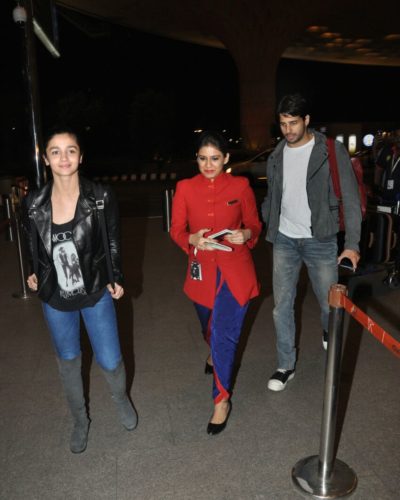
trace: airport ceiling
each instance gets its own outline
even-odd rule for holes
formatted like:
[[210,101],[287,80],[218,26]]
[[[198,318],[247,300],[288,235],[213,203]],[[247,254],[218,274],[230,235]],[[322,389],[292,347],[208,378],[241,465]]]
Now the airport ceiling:
[[[71,21],[92,36],[99,36],[102,23],[92,23],[79,14],[88,14],[100,20],[104,20],[150,33],[198,44],[229,49],[229,43],[225,43],[235,30],[246,31],[256,26],[263,35],[266,43],[274,43],[273,38],[279,36],[279,25],[286,39],[290,40],[282,55],[287,58],[355,64],[390,66],[400,66],[400,0],[324,0],[296,0],[276,3],[266,0],[83,0],[63,0],[57,2]],[[260,28],[264,23],[265,31]]]

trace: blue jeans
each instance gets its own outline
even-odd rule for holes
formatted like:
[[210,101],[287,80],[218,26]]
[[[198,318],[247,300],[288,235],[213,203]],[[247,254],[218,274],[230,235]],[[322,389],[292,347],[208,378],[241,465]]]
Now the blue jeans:
[[296,361],[294,306],[299,273],[303,262],[305,263],[311,283],[321,309],[321,323],[324,330],[328,329],[329,312],[328,295],[331,284],[337,283],[338,276],[337,265],[337,240],[336,236],[320,242],[314,238],[297,239],[288,237],[279,232],[273,246],[273,290],[275,307],[273,311],[273,315],[277,338],[278,369],[294,369]]
[[80,313],[82,315],[94,354],[97,362],[104,370],[111,371],[117,367],[122,358],[119,341],[115,309],[110,293],[106,290],[104,294],[98,302],[92,307],[87,307],[80,310],[72,311],[62,311],[55,309],[46,303],[42,303],[43,310],[46,321],[49,328],[56,353],[61,359],[70,360],[75,358],[81,354],[80,339]]

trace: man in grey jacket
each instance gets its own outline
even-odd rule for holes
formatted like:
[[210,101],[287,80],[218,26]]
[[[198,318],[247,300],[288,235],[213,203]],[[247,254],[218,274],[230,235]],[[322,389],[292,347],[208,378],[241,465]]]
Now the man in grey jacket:
[[296,359],[294,305],[299,274],[302,264],[306,265],[313,289],[320,305],[323,334],[322,341],[326,350],[329,312],[328,297],[330,286],[338,281],[337,265],[346,257],[355,269],[359,260],[359,243],[361,227],[361,213],[358,186],[348,153],[340,142],[335,141],[335,148],[342,194],[345,225],[345,248],[338,258],[337,235],[339,228],[339,204],[335,195],[329,168],[326,136],[308,128],[310,117],[305,99],[299,94],[285,96],[278,105],[277,114],[284,138],[269,157],[267,167],[268,193],[262,205],[262,214],[267,226],[266,239],[273,244],[273,291],[275,304],[273,315],[277,338],[278,369],[268,381],[268,389],[280,392],[294,376]]

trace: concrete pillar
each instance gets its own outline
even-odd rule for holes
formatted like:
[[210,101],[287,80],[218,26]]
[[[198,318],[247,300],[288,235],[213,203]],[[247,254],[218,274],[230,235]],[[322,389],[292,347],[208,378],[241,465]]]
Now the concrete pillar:
[[267,147],[271,144],[271,129],[274,122],[275,114],[275,91],[276,73],[277,65],[273,66],[270,63],[268,76],[259,75],[259,78],[248,74],[239,67],[240,95],[240,112],[241,134],[247,147],[254,150],[258,150]]
[[264,50],[269,44],[269,40],[260,38],[256,42],[261,42],[257,47],[257,43],[233,45],[227,44],[227,48],[234,58],[238,71],[240,94],[240,116],[241,136],[243,137],[245,146],[253,150],[260,150],[271,145],[271,133],[272,127],[275,122],[276,94],[276,74],[281,54],[285,47],[280,45],[273,50]]

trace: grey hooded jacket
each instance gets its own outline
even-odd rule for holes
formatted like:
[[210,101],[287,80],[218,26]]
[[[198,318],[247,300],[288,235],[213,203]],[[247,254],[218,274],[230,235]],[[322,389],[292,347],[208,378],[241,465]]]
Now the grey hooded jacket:
[[[323,134],[313,130],[315,143],[310,157],[307,174],[307,193],[311,214],[311,231],[313,236],[319,240],[331,237],[339,232],[339,203],[335,195],[329,168],[326,138]],[[345,241],[344,248],[359,251],[359,244],[362,219],[358,186],[348,153],[340,142],[335,141],[336,154],[342,195],[345,224]],[[263,219],[267,226],[266,239],[274,244],[278,232],[281,206],[283,183],[283,151],[286,141],[282,139],[268,159],[267,166],[267,173],[268,191],[261,208]]]

